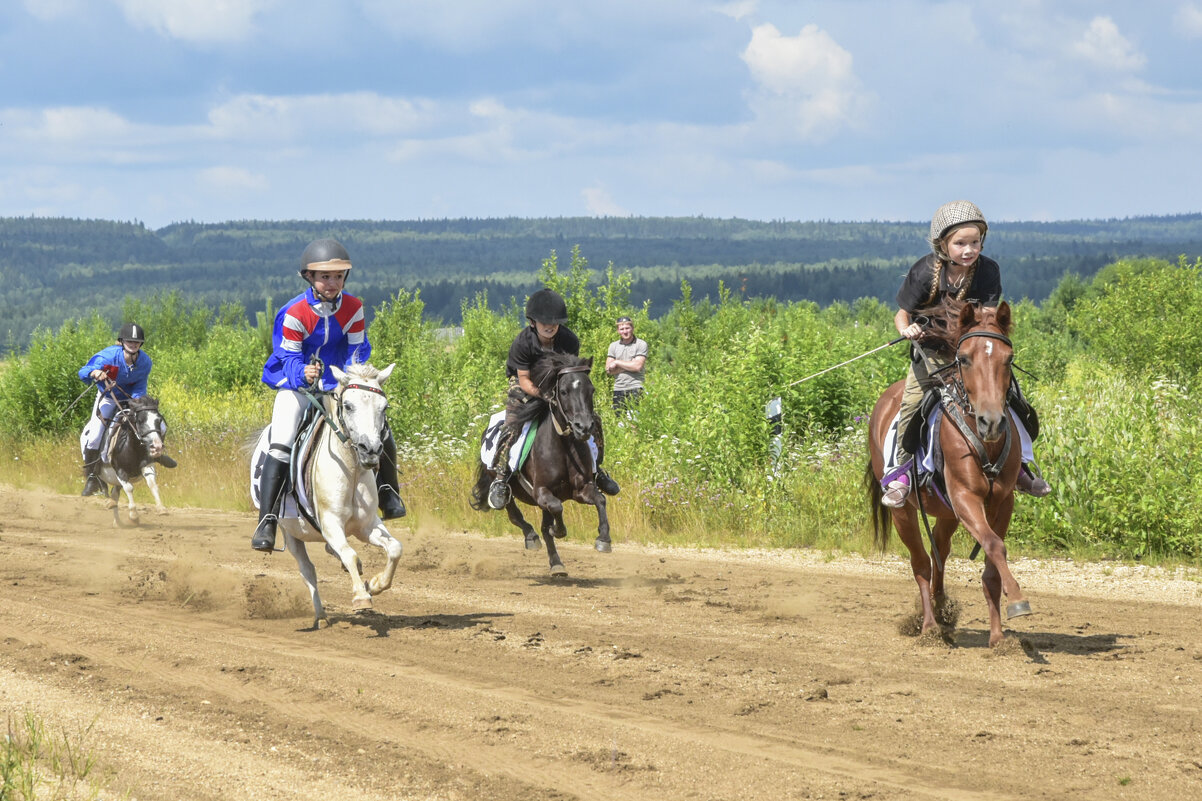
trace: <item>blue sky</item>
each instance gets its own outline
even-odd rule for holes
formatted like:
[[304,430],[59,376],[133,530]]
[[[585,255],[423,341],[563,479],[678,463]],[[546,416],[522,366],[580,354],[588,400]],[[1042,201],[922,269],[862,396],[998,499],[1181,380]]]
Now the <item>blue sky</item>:
[[697,215],[796,220],[923,220],[943,201],[967,197],[995,220],[1052,220],[1198,212],[1202,206],[1202,0],[989,0],[982,2],[884,0],[703,2],[690,0],[5,0],[0,9],[0,214],[141,220],[152,228],[187,220]]

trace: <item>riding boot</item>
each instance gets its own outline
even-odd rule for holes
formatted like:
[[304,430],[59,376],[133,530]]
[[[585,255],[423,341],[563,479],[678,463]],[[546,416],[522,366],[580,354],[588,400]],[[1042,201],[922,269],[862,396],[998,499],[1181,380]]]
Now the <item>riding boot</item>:
[[1044,497],[1052,491],[1048,482],[1034,470],[1032,466],[1024,462],[1019,472],[1016,483],[1016,487],[1019,491],[1034,497]]
[[602,467],[605,453],[604,435],[600,420],[595,418],[593,430],[593,435],[598,450],[596,461],[594,477],[594,482],[598,490],[607,495],[616,496],[620,491],[620,487],[608,474]]
[[[881,501],[882,505],[891,508],[899,508],[904,505],[911,489],[909,471],[898,475],[885,486]],[[899,430],[898,440],[895,447],[895,455],[894,464],[901,468],[914,458],[901,446]]]
[[493,465],[495,477],[489,488],[488,499],[488,506],[495,510],[504,509],[511,499],[511,493],[508,482],[510,476],[509,455],[514,437],[506,428],[498,445]]
[[275,549],[276,529],[278,518],[278,511],[289,472],[289,464],[269,456],[265,456],[260,482],[260,497],[259,522],[252,537],[251,546],[256,550],[270,553]]
[[84,461],[83,468],[86,479],[85,486],[81,494],[84,497],[104,493],[104,483],[96,476],[100,463],[100,454],[99,449],[91,448],[86,448],[83,455]]
[[383,450],[376,476],[376,481],[381,519],[386,520],[400,518],[406,515],[406,508],[399,494],[398,469],[396,463],[396,445],[391,430],[387,430],[383,442]]

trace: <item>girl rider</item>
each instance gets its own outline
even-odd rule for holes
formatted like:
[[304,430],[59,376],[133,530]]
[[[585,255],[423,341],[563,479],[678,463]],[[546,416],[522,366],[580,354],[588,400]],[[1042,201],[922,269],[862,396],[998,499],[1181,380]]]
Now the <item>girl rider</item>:
[[[924,311],[941,304],[947,296],[989,307],[997,307],[1002,293],[999,264],[981,253],[988,226],[980,209],[971,202],[960,200],[944,204],[938,209],[932,219],[929,238],[932,253],[922,258],[911,267],[897,295],[898,310],[894,322],[899,334],[910,340],[919,340],[924,331],[917,321]],[[951,361],[944,355],[927,351],[927,364],[911,347],[911,359],[902,396],[896,437],[895,464],[901,468],[913,458],[902,446],[903,433],[919,407],[927,384],[928,365],[932,371],[947,364]],[[895,508],[904,505],[911,487],[908,470],[890,481],[884,488],[882,505]],[[1026,464],[1020,471],[1017,486],[1020,491],[1039,497],[1049,494],[1050,488],[1044,479],[1033,474]],[[1026,403],[1019,395],[1017,401]]]
[[[81,433],[80,441],[86,479],[83,497],[104,492],[104,486],[96,474],[100,461],[100,450],[105,431],[119,405],[146,395],[148,378],[152,367],[152,360],[141,348],[145,338],[145,330],[135,323],[126,323],[120,330],[116,345],[107,347],[96,353],[77,373],[84,383],[97,384],[98,390],[91,417]],[[164,464],[174,465],[174,461],[165,456]]]
[[[509,477],[509,450],[521,431],[517,421],[517,410],[532,397],[541,397],[541,392],[530,378],[530,370],[546,350],[579,357],[580,341],[567,326],[567,308],[563,297],[551,289],[540,289],[532,294],[527,301],[525,313],[530,325],[522,329],[511,345],[506,365],[509,387],[506,402],[506,420],[492,467],[496,477],[489,488],[488,503],[492,509],[503,509],[510,500]],[[600,420],[594,415],[594,436],[598,451],[594,481],[599,490],[611,496],[619,494],[620,486],[600,467],[604,454],[604,441]]]
[[[262,381],[277,392],[270,426],[269,449],[261,477],[260,517],[251,542],[253,549],[266,552],[274,551],[279,504],[287,479],[297,429],[309,400],[298,390],[309,386],[330,391],[338,385],[328,367],[334,364],[345,370],[354,362],[367,363],[372,350],[367,338],[362,301],[342,290],[352,265],[345,247],[335,240],[326,238],[312,241],[302,253],[300,275],[311,287],[288,302],[276,314],[272,336],[273,350],[262,371]],[[386,425],[383,452],[376,478],[382,519],[399,518],[407,512],[397,490],[396,446],[391,431]]]

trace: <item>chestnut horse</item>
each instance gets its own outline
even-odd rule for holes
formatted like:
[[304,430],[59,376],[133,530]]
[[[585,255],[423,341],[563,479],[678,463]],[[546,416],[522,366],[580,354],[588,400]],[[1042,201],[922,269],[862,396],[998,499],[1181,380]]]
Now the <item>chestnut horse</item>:
[[[1013,424],[1007,404],[1007,394],[1012,380],[1011,309],[1004,300],[995,309],[952,301],[931,312],[931,318],[945,327],[933,326],[924,333],[924,341],[955,355],[954,361],[931,378],[940,387],[942,415],[937,447],[941,450],[946,494],[934,491],[931,484],[911,492],[903,508],[889,509],[881,504],[884,463],[881,446],[899,408],[904,382],[893,383],[878,400],[869,422],[870,463],[864,476],[872,511],[875,544],[885,549],[891,521],[909,551],[911,567],[920,592],[923,633],[937,627],[936,614],[945,604],[944,561],[950,553],[951,536],[962,523],[986,555],[982,586],[989,608],[990,646],[997,646],[1003,639],[999,595],[1004,591],[1009,601],[1007,617],[1030,614],[1030,606],[1009,569],[1004,541],[1014,507],[1014,488],[1020,468],[1021,450],[1016,441],[1011,448]],[[928,555],[919,528],[919,509],[937,518],[931,538],[934,553]]]
[[[607,553],[612,550],[605,497],[594,484],[595,462],[589,445],[594,429],[593,387],[589,375],[593,360],[548,351],[532,368],[530,378],[540,389],[543,397],[529,399],[519,415],[520,421],[537,417],[540,421],[528,459],[510,479],[512,496],[505,508],[510,522],[523,532],[527,550],[540,548],[539,535],[525,519],[517,505],[518,500],[542,510],[541,532],[548,552],[550,571],[553,576],[567,576],[567,571],[557,551],[554,539],[566,536],[563,514],[565,500],[596,506],[598,514],[598,534],[593,545],[597,551]],[[469,504],[475,509],[488,512],[487,493],[495,473],[481,463]]]

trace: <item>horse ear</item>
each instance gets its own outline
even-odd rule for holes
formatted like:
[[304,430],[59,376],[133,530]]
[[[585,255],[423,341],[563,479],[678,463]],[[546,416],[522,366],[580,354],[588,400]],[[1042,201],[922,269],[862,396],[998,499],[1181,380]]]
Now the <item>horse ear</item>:
[[972,326],[976,318],[977,308],[975,304],[971,303],[965,303],[962,308],[959,315],[958,324],[961,331],[966,330]]
[[997,308],[997,312],[996,319],[998,326],[1004,334],[1008,335],[1012,326],[1012,311],[1010,306],[1007,301],[1001,301]]
[[588,357],[584,360],[588,367],[591,369],[591,368],[593,364],[593,357],[589,356],[591,357]]
[[385,368],[379,370],[378,376],[378,380],[381,385],[383,385],[390,375],[395,367],[395,362],[390,364]]
[[345,386],[349,381],[349,376],[336,365],[330,365],[329,367],[333,375],[340,385]]

